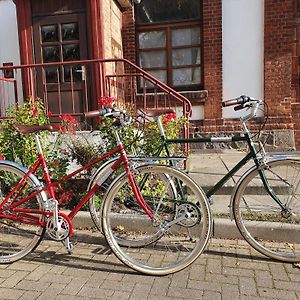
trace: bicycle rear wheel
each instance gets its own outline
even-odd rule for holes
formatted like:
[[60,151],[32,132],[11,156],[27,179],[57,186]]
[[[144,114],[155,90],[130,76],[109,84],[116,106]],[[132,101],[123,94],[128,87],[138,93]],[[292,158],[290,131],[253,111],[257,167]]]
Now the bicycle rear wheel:
[[271,161],[262,166],[266,179],[272,190],[286,207],[284,211],[267,192],[261,179],[257,168],[253,169],[241,182],[235,194],[233,205],[234,216],[238,228],[245,239],[257,250],[263,254],[277,260],[292,262],[300,261],[300,161],[293,159],[278,159],[280,160]]
[[[42,239],[46,229],[38,224],[38,222],[43,220],[43,216],[31,213],[30,216],[24,213],[9,210],[0,215],[0,263],[11,263],[22,258],[35,249]],[[25,169],[14,163],[4,161],[0,163],[0,204],[24,176],[26,172]],[[38,184],[38,180],[34,176],[30,176],[22,185],[18,191],[11,198],[11,200],[7,203],[10,204],[29,195],[34,191],[35,191]],[[30,209],[42,209],[42,197],[40,193],[39,195],[27,201],[17,208]],[[24,218],[24,222],[8,219],[12,216],[16,216]],[[36,224],[26,224],[32,221]]]
[[103,231],[107,241],[112,250],[121,261],[137,271],[151,275],[164,275],[179,271],[192,263],[203,251],[209,239],[211,228],[211,218],[209,206],[204,192],[185,173],[170,167],[159,165],[149,165],[136,168],[134,175],[135,181],[144,199],[154,212],[155,221],[151,220],[137,202],[133,193],[126,174],[122,175],[116,179],[107,194],[102,211],[103,219]]

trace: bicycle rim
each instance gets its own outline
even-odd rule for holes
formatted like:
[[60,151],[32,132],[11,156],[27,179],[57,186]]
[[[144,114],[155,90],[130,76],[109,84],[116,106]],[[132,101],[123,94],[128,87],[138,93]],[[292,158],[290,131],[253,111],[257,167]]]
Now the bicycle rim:
[[267,192],[256,169],[249,173],[242,181],[236,193],[233,205],[234,215],[238,228],[245,239],[257,250],[263,254],[274,259],[291,262],[300,261],[300,168],[300,161],[291,159],[283,159],[269,162],[264,168],[264,173],[271,188],[283,204],[286,206],[287,210],[283,211]]
[[119,177],[111,187],[106,197],[103,209],[103,231],[109,245],[118,258],[124,263],[137,271],[151,275],[164,275],[179,271],[192,263],[203,251],[209,238],[211,227],[211,217],[205,193],[185,174],[168,166],[140,166],[134,174],[135,180],[145,200],[155,213],[155,221],[153,222],[138,205],[131,189],[126,175]]
[[[28,224],[2,217],[0,220],[0,263],[10,263],[20,259],[35,249],[43,237],[45,229],[39,225],[34,225]],[[2,202],[12,189],[21,179],[25,175],[24,172],[15,167],[3,164],[0,164],[0,201]],[[35,190],[36,185],[29,177],[24,183],[18,193],[12,197],[16,201],[29,195]],[[42,199],[38,196],[30,200],[19,206],[19,208],[34,209],[41,209],[41,203]],[[42,215],[36,215],[37,220],[42,220]],[[16,213],[8,211],[6,213],[8,216]],[[22,214],[23,217],[28,219],[28,215]]]

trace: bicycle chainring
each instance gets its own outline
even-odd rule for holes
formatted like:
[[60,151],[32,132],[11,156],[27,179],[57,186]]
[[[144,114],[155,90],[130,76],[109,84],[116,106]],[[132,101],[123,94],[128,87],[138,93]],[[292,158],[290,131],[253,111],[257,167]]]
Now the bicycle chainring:
[[57,224],[55,224],[54,219],[53,217],[49,217],[46,227],[46,231],[50,237],[54,240],[58,241],[62,241],[71,236],[72,235],[73,227],[71,222],[68,216],[62,213],[59,213],[58,220]]

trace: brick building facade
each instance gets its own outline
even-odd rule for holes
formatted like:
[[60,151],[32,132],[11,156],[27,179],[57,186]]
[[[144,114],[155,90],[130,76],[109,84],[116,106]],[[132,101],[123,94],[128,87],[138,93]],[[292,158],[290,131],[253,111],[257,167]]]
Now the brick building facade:
[[[298,65],[299,49],[297,19],[299,7],[299,1],[293,0],[264,0],[264,60],[264,100],[268,108],[268,120],[265,128],[274,130],[274,136],[278,138],[279,136],[290,139],[289,143],[293,144],[293,131],[297,148],[300,147],[300,123],[299,85],[299,69]],[[202,132],[225,132],[238,130],[239,123],[231,119],[223,118],[221,102],[223,98],[222,88],[223,84],[222,63],[222,0],[202,0],[203,47],[204,79],[203,90],[195,91],[184,94],[189,98],[193,105],[204,105],[204,116],[203,120],[193,122]],[[124,57],[136,62],[136,40],[134,10],[131,8],[123,12],[123,27],[122,32],[124,48]],[[241,76],[247,76],[247,70],[241,70]],[[252,128],[258,128],[261,124],[253,123]],[[256,47],[256,45],[245,45],[245,47]],[[244,24],[237,24],[238,27]]]
[[[224,28],[227,24],[225,18],[236,22],[236,27],[255,27],[257,23],[262,22],[252,34],[255,39],[259,32],[263,40],[257,44],[247,42],[247,36],[241,43],[236,39],[231,47],[241,47],[240,52],[247,49],[244,60],[255,61],[262,66],[257,75],[260,79],[255,79],[256,73],[242,68],[234,75],[244,77],[244,81],[256,80],[263,87],[256,97],[262,97],[266,104],[264,112],[269,114],[265,128],[272,130],[275,139],[280,137],[287,143],[300,149],[300,119],[299,72],[300,0],[254,0],[250,2],[245,0],[236,1],[230,0],[175,0],[167,3],[178,3],[179,7],[186,6],[187,10],[192,3],[200,8],[200,15],[183,21],[196,29],[199,21],[201,44],[181,45],[174,48],[180,54],[187,48],[191,52],[185,57],[193,56],[191,48],[198,57],[201,50],[200,58],[194,57],[194,65],[188,65],[189,69],[201,67],[201,75],[188,88],[176,86],[176,89],[190,100],[193,106],[192,127],[198,127],[201,132],[231,132],[239,130],[239,122],[222,111],[222,100],[226,100],[226,77],[231,76],[231,70],[225,72],[225,65],[230,55],[230,50],[225,56],[224,47]],[[47,24],[57,26],[79,24],[84,38],[75,41],[81,45],[79,59],[98,59],[123,57],[138,65],[142,65],[139,55],[138,40],[139,28],[137,10],[143,3],[158,2],[147,0],[137,1],[125,0],[89,0],[85,1],[53,0],[15,0],[0,0],[0,4],[10,2],[11,7],[15,5],[19,33],[17,42],[20,46],[20,57],[18,61],[10,57],[12,50],[7,50],[6,56],[2,53],[7,49],[16,49],[12,39],[6,43],[11,43],[10,47],[2,48],[0,54],[0,63],[11,60],[15,65],[48,62],[43,58],[36,55],[43,47],[35,28],[51,28]],[[101,82],[93,79],[94,99],[98,98],[101,93]],[[246,17],[249,9],[254,2],[256,6],[248,23],[238,18],[241,13]],[[165,26],[167,31],[175,27],[166,28],[167,19],[153,25],[154,32],[161,31],[160,26]],[[263,122],[261,118],[250,124],[253,129],[259,128]],[[180,66],[180,60],[175,57],[176,67],[168,73],[184,67]],[[233,5],[240,4],[240,10],[231,9],[230,3]],[[0,32],[0,41],[6,41],[6,34]],[[261,57],[256,57],[255,50],[261,48]],[[255,12],[261,13],[262,20],[255,16]],[[234,53],[229,61],[235,63]],[[254,97],[251,87],[247,93]],[[180,11],[185,19],[187,11]],[[23,85],[23,89],[29,90],[30,86]],[[59,58],[55,61],[63,62],[65,58]],[[64,41],[61,41],[59,46],[64,48]],[[228,15],[223,15],[226,8]],[[168,1],[160,1],[162,5]]]

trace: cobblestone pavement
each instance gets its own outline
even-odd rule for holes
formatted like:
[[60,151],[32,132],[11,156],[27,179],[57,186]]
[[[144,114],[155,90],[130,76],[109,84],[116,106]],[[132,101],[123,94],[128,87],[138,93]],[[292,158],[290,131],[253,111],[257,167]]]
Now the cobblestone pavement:
[[231,299],[300,299],[300,270],[296,265],[273,261],[261,255],[249,247],[246,242],[240,240],[212,239],[205,252],[199,259],[188,268],[178,273],[163,277],[145,276],[137,273],[122,265],[109,250],[103,238],[98,232],[82,231],[77,231],[73,239],[75,248],[72,255],[68,255],[61,243],[47,240],[43,241],[35,251],[22,260],[9,265],[0,265],[0,299],[67,299],[96,299],[100,298],[119,299],[175,299]]

